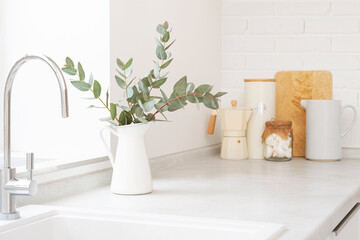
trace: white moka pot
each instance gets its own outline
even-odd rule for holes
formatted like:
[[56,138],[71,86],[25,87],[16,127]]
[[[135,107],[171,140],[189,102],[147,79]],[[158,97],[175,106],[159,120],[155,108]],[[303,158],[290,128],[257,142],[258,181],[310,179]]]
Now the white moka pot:
[[[145,147],[144,136],[148,129],[150,124],[131,124],[131,125],[112,127],[104,127],[100,133],[101,138],[107,150],[113,170],[111,185],[111,191],[116,194],[133,195],[151,193],[153,188],[150,166]],[[118,142],[116,156],[114,157],[103,137],[103,133],[106,129],[118,137]]]
[[[310,160],[329,161],[340,160],[342,157],[342,149],[341,138],[343,137],[351,130],[355,123],[357,118],[357,112],[356,108],[350,105],[341,106],[341,100],[301,100],[301,104],[306,110],[306,158]],[[351,108],[354,113],[353,119],[349,126],[342,132],[341,129],[341,117],[345,108]]]

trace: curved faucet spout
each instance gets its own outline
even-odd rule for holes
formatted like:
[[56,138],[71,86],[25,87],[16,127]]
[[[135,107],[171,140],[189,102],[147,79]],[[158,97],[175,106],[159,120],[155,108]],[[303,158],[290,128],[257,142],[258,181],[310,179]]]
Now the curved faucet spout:
[[68,117],[68,100],[67,89],[64,77],[60,69],[56,63],[50,58],[44,55],[26,55],[18,60],[11,69],[6,82],[4,96],[4,168],[10,168],[10,158],[11,150],[10,152],[11,147],[10,130],[11,96],[11,92],[13,83],[16,75],[18,71],[22,66],[25,63],[30,60],[41,60],[48,64],[48,65],[54,72],[58,82],[60,90],[61,99],[62,115],[64,118]]

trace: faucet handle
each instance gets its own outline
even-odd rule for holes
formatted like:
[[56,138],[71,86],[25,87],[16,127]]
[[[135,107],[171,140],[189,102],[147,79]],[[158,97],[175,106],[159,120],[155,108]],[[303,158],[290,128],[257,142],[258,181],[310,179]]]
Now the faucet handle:
[[26,164],[27,174],[27,178],[28,180],[32,180],[32,171],[34,167],[34,153],[27,153],[26,156]]

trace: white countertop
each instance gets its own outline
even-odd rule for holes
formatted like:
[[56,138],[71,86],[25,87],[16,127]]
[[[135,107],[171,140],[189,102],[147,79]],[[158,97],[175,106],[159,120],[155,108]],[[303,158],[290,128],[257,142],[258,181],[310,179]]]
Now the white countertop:
[[204,217],[223,218],[284,224],[288,230],[284,234],[281,239],[293,240],[298,239],[313,239],[320,240],[325,238],[355,204],[360,198],[360,160],[345,159],[338,162],[314,162],[301,159],[294,159],[288,162],[273,162],[252,159],[237,161],[222,160],[217,156],[200,156],[192,158],[177,159],[177,163],[166,169],[159,170],[153,173],[154,192],[148,195],[126,196],[112,194],[108,186],[95,189],[69,197],[46,203],[51,205],[101,210],[109,210],[119,212],[149,213]]

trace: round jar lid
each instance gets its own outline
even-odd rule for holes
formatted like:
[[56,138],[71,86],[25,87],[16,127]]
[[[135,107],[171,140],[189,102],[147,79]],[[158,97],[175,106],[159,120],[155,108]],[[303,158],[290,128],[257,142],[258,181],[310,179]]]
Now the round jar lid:
[[244,82],[276,82],[276,80],[274,79],[244,79]]
[[273,121],[266,121],[265,125],[268,126],[284,126],[291,127],[292,125],[292,121],[279,120],[275,120]]

